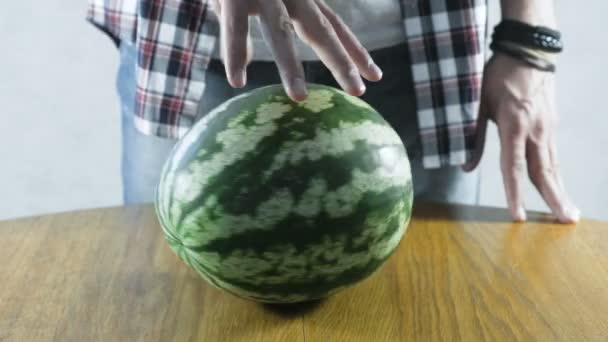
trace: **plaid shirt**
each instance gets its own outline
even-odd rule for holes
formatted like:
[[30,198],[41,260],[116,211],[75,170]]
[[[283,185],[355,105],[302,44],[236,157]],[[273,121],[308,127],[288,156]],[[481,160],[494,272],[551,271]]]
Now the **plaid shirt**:
[[[205,89],[205,72],[215,48],[219,30],[217,18],[210,9],[209,0],[90,0],[87,19],[105,31],[117,42],[128,40],[135,44],[138,52],[137,79],[136,127],[145,134],[174,138],[179,138],[192,126],[196,118],[199,102]],[[473,149],[483,67],[487,10],[486,0],[395,0],[401,2],[406,39],[410,51],[413,80],[416,94],[419,131],[423,148],[423,164],[428,168],[464,164]]]

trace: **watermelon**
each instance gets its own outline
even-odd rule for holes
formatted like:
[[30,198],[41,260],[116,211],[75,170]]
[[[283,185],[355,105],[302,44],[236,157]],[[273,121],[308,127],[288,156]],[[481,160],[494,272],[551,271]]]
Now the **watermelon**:
[[379,268],[397,247],[409,223],[413,197],[409,160],[398,134],[372,107],[362,100],[330,87],[310,85],[308,99],[302,103],[291,102],[280,85],[258,89],[229,100],[198,121],[176,145],[165,164],[156,194],[156,212],[170,248],[209,283],[240,297],[267,303],[295,303],[323,298],[363,280]]

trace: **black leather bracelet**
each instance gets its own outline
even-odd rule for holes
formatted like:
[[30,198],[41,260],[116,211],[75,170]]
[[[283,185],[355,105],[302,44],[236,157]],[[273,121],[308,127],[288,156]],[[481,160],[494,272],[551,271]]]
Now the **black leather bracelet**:
[[563,49],[563,45],[560,32],[543,26],[533,26],[526,23],[513,20],[505,19],[498,24],[495,28],[492,37],[493,41],[508,41],[522,45],[530,48],[552,53],[560,53]]

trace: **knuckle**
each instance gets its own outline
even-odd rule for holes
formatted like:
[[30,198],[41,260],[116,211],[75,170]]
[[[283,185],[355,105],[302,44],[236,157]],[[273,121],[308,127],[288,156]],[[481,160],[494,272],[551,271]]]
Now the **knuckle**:
[[545,151],[547,150],[551,147],[550,144],[550,140],[547,135],[546,132],[533,132],[527,140],[527,145],[528,143],[529,148],[542,154],[541,151]]
[[515,118],[512,122],[510,126],[510,133],[511,137],[516,138],[521,138],[526,136],[528,131],[528,126],[526,122],[520,118]]
[[538,140],[543,140],[548,134],[550,130],[550,128],[544,123],[540,123],[536,125],[535,125],[532,131],[533,136],[534,136],[540,139]]
[[533,128],[536,133],[545,133],[547,130],[547,123],[549,123],[544,121],[540,121],[536,123]]
[[360,77],[360,73],[358,69],[354,64],[349,61],[348,63],[344,63],[345,67],[342,71],[346,78],[350,80],[353,79]]
[[319,12],[318,25],[319,29],[320,29],[325,32],[331,31],[332,29],[332,25],[329,19],[324,15],[320,13]]
[[520,174],[524,172],[526,167],[526,165],[525,161],[521,160],[516,160],[511,166],[511,170],[517,174]]
[[291,19],[287,13],[282,13],[281,15],[276,18],[274,23],[275,27],[276,28],[281,32],[286,34],[290,34],[294,32],[294,29],[293,24]]
[[503,174],[508,175],[518,175],[523,173],[526,167],[526,162],[522,159],[517,159],[510,163],[503,163],[502,166],[502,170]]
[[300,18],[299,21],[300,26],[307,40],[315,43],[319,43],[334,33],[333,27],[331,23],[321,12],[317,10],[312,14],[312,19],[304,18]]

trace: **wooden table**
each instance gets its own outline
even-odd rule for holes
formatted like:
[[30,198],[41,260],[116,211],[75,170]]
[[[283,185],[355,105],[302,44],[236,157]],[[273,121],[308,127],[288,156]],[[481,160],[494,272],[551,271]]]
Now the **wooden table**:
[[173,255],[164,240],[151,206],[83,211],[0,223],[0,341],[206,341],[282,341],[516,341],[608,341],[608,224],[585,220],[576,227],[556,225],[541,215],[532,215],[533,223],[510,224],[506,211],[499,209],[421,205],[416,208],[415,217],[398,250],[381,270],[364,282],[329,299],[315,304],[286,307],[267,306],[242,300],[210,287]]

